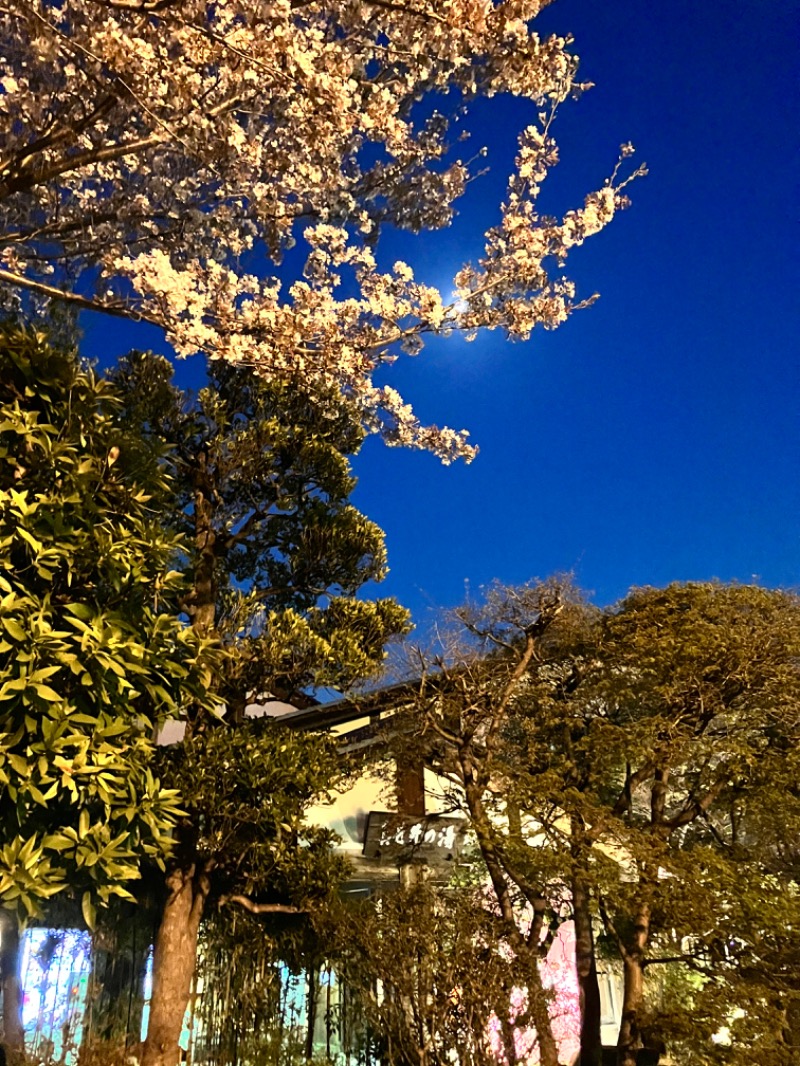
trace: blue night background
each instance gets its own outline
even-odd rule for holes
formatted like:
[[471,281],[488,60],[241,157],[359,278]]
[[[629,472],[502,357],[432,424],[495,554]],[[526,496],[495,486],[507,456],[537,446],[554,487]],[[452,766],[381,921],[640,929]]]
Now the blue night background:
[[[537,331],[529,343],[509,343],[499,334],[434,340],[417,359],[401,358],[383,378],[413,404],[422,421],[468,429],[481,451],[473,464],[444,467],[429,454],[398,450],[369,438],[354,465],[359,482],[353,502],[386,531],[391,572],[376,594],[397,596],[424,629],[431,608],[453,606],[494,578],[509,583],[569,570],[599,605],[613,602],[635,585],[716,578],[791,587],[800,583],[800,445],[795,180],[799,144],[795,133],[798,5],[794,0],[743,0],[731,5],[698,0],[557,0],[536,21],[538,33],[573,34],[580,80],[596,83],[580,100],[563,106],[553,128],[562,160],[545,182],[539,210],[555,215],[575,206],[612,171],[620,144],[631,140],[651,173],[631,186],[632,207],[571,255],[565,272],[578,282],[578,296],[602,295],[593,307],[577,313],[555,333]],[[536,120],[534,105],[496,98],[473,107],[464,159],[486,146],[488,173],[470,185],[451,228],[428,235],[388,234],[380,242],[380,261],[407,260],[419,278],[450,292],[452,277],[464,262],[481,254],[483,231],[497,220],[521,127]],[[168,351],[156,332],[94,316],[83,319],[86,354],[105,363],[134,345]],[[198,372],[191,363],[179,365],[178,382],[191,385]]]

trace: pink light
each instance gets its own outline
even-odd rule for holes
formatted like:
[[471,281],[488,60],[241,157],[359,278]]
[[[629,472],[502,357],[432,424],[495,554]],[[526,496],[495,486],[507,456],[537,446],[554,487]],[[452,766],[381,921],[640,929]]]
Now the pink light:
[[[574,960],[575,944],[574,924],[570,921],[562,924],[541,967],[542,979],[545,987],[553,991],[553,998],[548,1006],[561,1062],[572,1062],[580,1050],[580,1024],[579,987]],[[518,1029],[515,1034],[515,1046],[518,1059],[527,1066],[537,1066],[540,1060],[537,1037],[534,1029]],[[507,1063],[502,1044],[499,1019],[494,1017],[490,1023],[488,1036],[491,1050],[501,1064]],[[527,1006],[527,991],[521,988],[512,990],[509,1017],[512,1025]]]

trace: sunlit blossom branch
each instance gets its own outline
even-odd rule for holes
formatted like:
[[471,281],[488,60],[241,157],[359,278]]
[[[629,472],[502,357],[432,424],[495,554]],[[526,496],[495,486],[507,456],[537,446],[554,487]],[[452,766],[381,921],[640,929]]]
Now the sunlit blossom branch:
[[[356,404],[366,429],[395,445],[430,449],[446,461],[475,454],[464,433],[421,424],[396,390],[372,382],[376,369],[400,351],[416,355],[429,335],[499,329],[511,338],[526,339],[537,328],[554,329],[581,305],[571,281],[549,278],[547,267],[608,225],[622,206],[620,171],[559,222],[537,217],[534,205],[542,180],[558,159],[550,133],[556,104],[580,89],[568,36],[539,39],[528,24],[542,6],[535,0],[502,0],[490,6],[447,0],[436,5],[398,0],[307,2],[287,0],[259,6],[240,0],[210,6],[202,0],[63,0],[53,8],[6,0],[0,10],[7,56],[0,82],[0,153],[7,163],[3,178],[4,284],[83,308],[158,323],[179,356],[201,351],[282,381],[299,377],[317,387],[338,389]],[[455,302],[417,280],[406,263],[382,274],[372,253],[384,225],[416,232],[447,226],[476,170],[476,158],[453,160],[452,124],[472,97],[506,93],[549,110],[541,125],[524,130],[507,198],[486,238],[483,257],[457,274]],[[241,264],[254,259],[281,276],[282,256],[302,238],[311,248],[302,275],[283,297],[274,278],[249,276]],[[454,101],[447,112],[416,123],[412,104],[429,92]],[[133,305],[86,293],[91,285],[131,284]],[[353,271],[355,289],[348,298],[335,298],[343,267]],[[301,238],[295,222],[299,216],[316,221]],[[35,242],[48,237],[47,256]]]
[[393,2],[393,0],[364,0],[366,6],[382,8],[391,11],[395,11],[415,17],[438,22],[446,25],[447,21],[439,15],[432,9],[422,10],[400,2]]

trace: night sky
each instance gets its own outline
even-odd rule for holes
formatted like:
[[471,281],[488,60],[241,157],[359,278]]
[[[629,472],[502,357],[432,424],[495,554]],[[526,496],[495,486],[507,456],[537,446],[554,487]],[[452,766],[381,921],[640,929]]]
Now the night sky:
[[[580,101],[563,105],[553,129],[562,158],[545,183],[539,209],[554,214],[575,206],[612,170],[620,143],[632,141],[651,172],[631,187],[632,207],[571,255],[566,270],[585,297],[598,290],[602,298],[554,332],[537,331],[529,343],[509,343],[497,332],[469,344],[457,338],[433,341],[415,361],[403,357],[382,380],[400,390],[424,421],[468,429],[481,452],[473,464],[444,467],[430,455],[389,448],[370,438],[355,465],[360,481],[354,500],[387,534],[391,574],[376,593],[396,595],[424,628],[431,608],[454,605],[495,578],[511,583],[568,570],[599,605],[615,601],[631,586],[715,577],[790,587],[800,583],[800,386],[795,203],[798,3],[793,0],[745,0],[725,5],[704,0],[558,0],[536,20],[539,33],[573,34],[581,78],[596,84]],[[502,99],[481,102],[465,125],[473,134],[463,156],[487,146],[489,173],[469,187],[452,228],[432,235],[389,237],[380,259],[409,261],[420,279],[450,290],[450,279],[465,260],[481,255],[483,230],[497,219],[520,128],[536,118],[533,106]],[[97,318],[85,321],[87,354],[125,350],[120,324]]]

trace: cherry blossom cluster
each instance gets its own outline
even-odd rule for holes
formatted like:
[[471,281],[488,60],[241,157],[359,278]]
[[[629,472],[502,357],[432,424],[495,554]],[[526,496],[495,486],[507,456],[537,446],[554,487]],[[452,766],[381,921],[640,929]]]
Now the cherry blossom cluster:
[[[463,432],[422,426],[399,393],[376,382],[376,372],[403,351],[414,355],[429,334],[497,328],[523,339],[538,325],[553,329],[576,307],[574,287],[558,273],[569,250],[604,227],[625,202],[619,166],[607,183],[559,221],[537,215],[538,187],[558,157],[549,129],[558,104],[581,89],[568,38],[540,38],[532,27],[540,0],[166,0],[6,0],[0,10],[4,65],[0,80],[0,300],[23,291],[40,298],[60,294],[73,304],[158,323],[179,355],[199,351],[255,367],[267,376],[333,385],[359,409],[365,425],[393,444],[427,448],[446,461],[475,454]],[[379,266],[380,233],[387,225],[417,231],[447,226],[475,166],[455,157],[456,129],[474,97],[503,93],[532,100],[541,119],[522,133],[516,170],[481,260],[459,272],[455,299],[417,281],[410,265]],[[288,278],[283,256],[299,241],[309,249],[302,277]],[[450,111],[419,114],[419,103],[428,93],[453,103]],[[249,258],[268,264],[256,274],[241,267]]]

